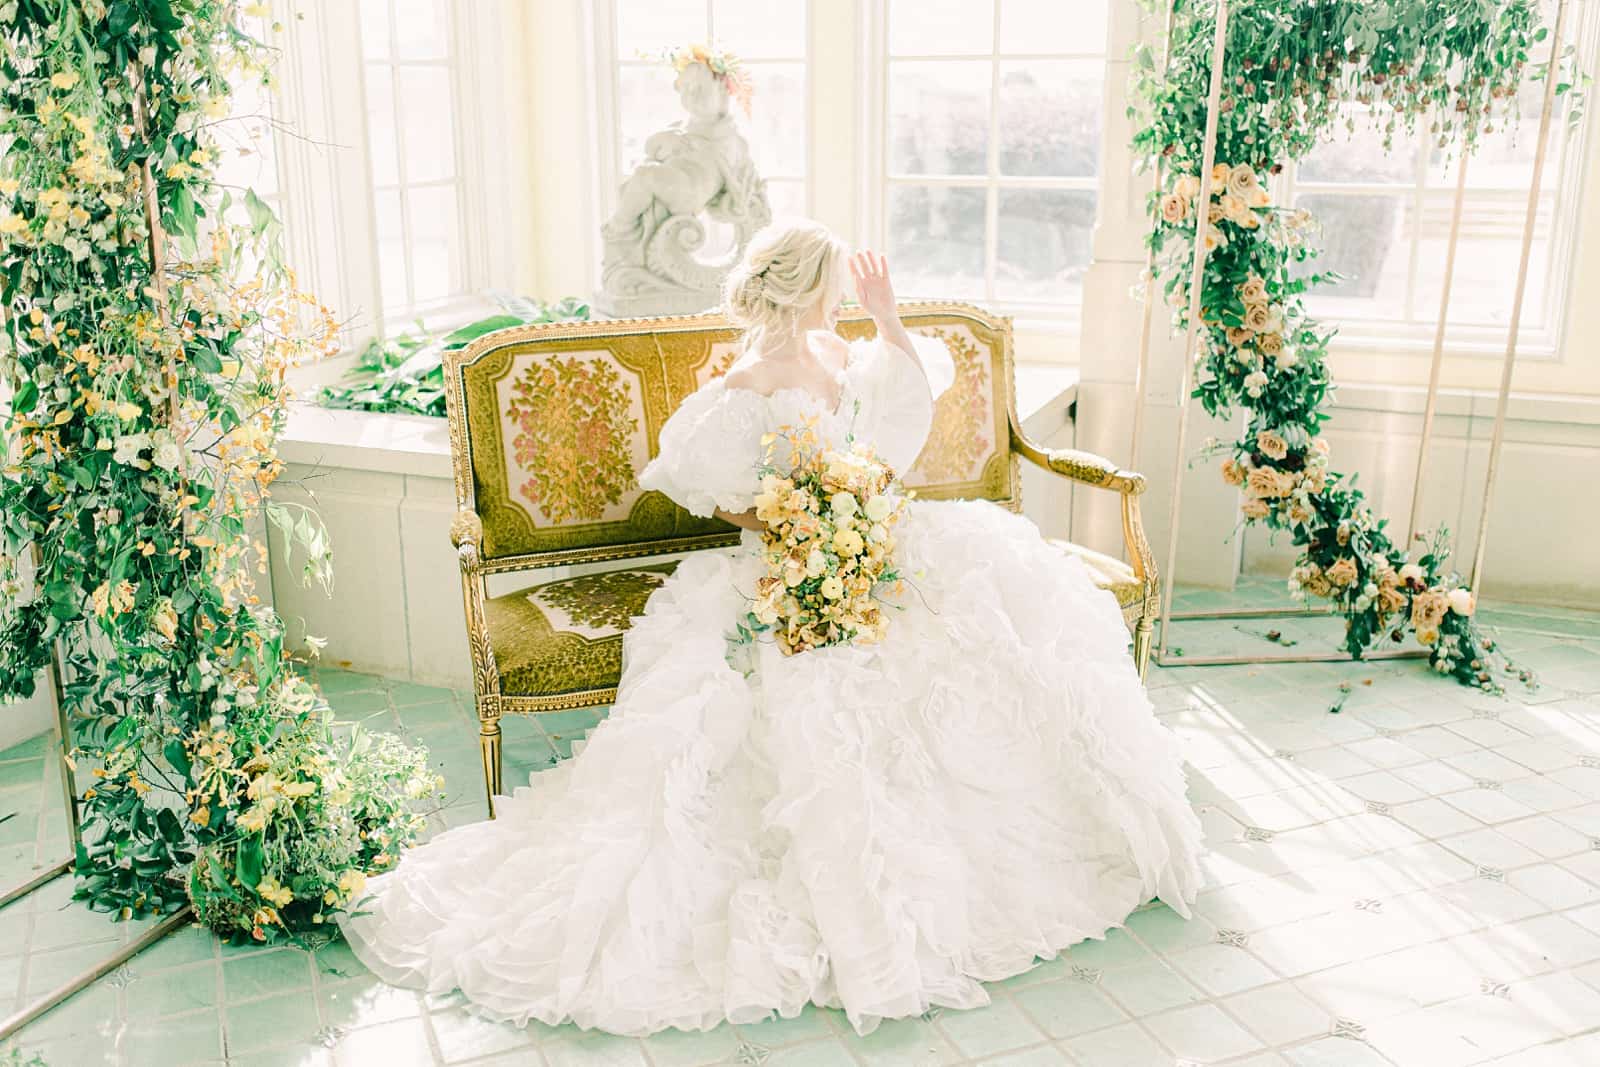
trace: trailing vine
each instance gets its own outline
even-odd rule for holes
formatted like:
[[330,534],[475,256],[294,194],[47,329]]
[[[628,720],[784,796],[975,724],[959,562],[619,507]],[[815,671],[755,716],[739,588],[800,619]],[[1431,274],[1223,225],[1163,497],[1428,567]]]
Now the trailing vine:
[[269,502],[267,489],[283,468],[272,446],[286,416],[288,369],[333,348],[334,317],[296,288],[278,253],[278,224],[259,197],[218,187],[219,130],[236,129],[228,91],[241,78],[267,79],[265,47],[241,30],[238,6],[223,0],[13,0],[0,6],[0,143],[9,142],[0,161],[0,398],[10,393],[0,487],[0,696],[27,695],[56,645],[63,651],[82,793],[77,896],[121,916],[174,910],[186,901],[218,932],[262,940],[299,935],[359,899],[365,874],[391,865],[423,821],[414,804],[440,788],[421,750],[334,727],[323,697],[288,663],[280,620],[253,590],[266,548],[252,533],[263,513],[281,522],[311,554],[310,573],[327,577],[326,541],[313,517]]
[[1524,78],[1544,76],[1529,56],[1545,35],[1533,0],[1301,0],[1291,3],[1245,0],[1230,5],[1211,197],[1198,203],[1216,13],[1215,0],[1177,0],[1164,71],[1146,46],[1136,52],[1134,150],[1145,167],[1160,166],[1161,184],[1148,201],[1156,274],[1180,327],[1186,326],[1199,210],[1206,210],[1211,224],[1202,287],[1195,395],[1213,416],[1241,408],[1249,415],[1243,439],[1224,447],[1223,479],[1243,490],[1242,520],[1288,533],[1301,552],[1289,582],[1291,593],[1328,599],[1346,618],[1345,649],[1354,657],[1411,635],[1429,650],[1432,667],[1467,684],[1497,691],[1493,642],[1474,625],[1475,595],[1448,566],[1449,540],[1445,530],[1417,536],[1415,545],[1396,544],[1352,478],[1330,469],[1328,443],[1320,435],[1334,391],[1326,359],[1335,330],[1306,314],[1306,290],[1338,279],[1300,266],[1316,256],[1314,222],[1308,212],[1274,205],[1266,184],[1289,163],[1301,159],[1338,124],[1354,124],[1349,104],[1359,105],[1388,141],[1398,131],[1423,130],[1439,146],[1470,150],[1479,136],[1516,117],[1513,105]]

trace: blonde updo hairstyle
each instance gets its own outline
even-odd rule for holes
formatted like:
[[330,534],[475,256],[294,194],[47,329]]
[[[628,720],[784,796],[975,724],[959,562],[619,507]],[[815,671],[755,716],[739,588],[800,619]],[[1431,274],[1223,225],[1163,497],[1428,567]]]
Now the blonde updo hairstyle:
[[723,306],[731,321],[745,330],[747,346],[760,334],[796,330],[800,316],[818,304],[831,309],[844,295],[847,246],[824,226],[808,219],[790,218],[775,221],[753,235],[741,262],[728,274],[723,287]]

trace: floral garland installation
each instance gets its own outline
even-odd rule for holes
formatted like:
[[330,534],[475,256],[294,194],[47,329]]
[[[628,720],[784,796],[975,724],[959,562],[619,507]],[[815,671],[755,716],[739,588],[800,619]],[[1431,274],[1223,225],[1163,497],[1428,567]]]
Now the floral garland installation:
[[280,620],[252,591],[254,574],[265,569],[265,547],[248,535],[263,511],[309,552],[308,573],[327,578],[326,542],[313,516],[270,502],[266,490],[282,468],[272,446],[285,418],[288,368],[333,346],[333,316],[296,290],[277,253],[277,220],[251,192],[238,199],[214,183],[221,131],[238,131],[229,106],[230,81],[266,77],[263,46],[242,32],[235,4],[210,0],[13,0],[0,6],[0,141],[10,140],[0,165],[0,396],[9,393],[0,489],[0,696],[27,695],[58,641],[68,666],[65,704],[74,721],[77,760],[94,778],[83,794],[76,895],[124,917],[193,904],[200,919],[223,934],[265,940],[299,936],[359,899],[367,873],[388,868],[423,823],[414,803],[440,788],[420,749],[331,726],[326,701],[288,666]]
[[[1226,416],[1237,404],[1250,414],[1244,438],[1228,447],[1221,475],[1244,492],[1243,519],[1288,532],[1302,551],[1289,583],[1291,592],[1330,599],[1347,620],[1344,648],[1356,658],[1383,640],[1402,642],[1408,630],[1429,650],[1432,667],[1469,685],[1499,690],[1489,664],[1495,646],[1473,624],[1475,596],[1445,565],[1449,552],[1447,534],[1418,535],[1419,556],[1393,543],[1352,479],[1330,470],[1327,442],[1319,436],[1333,388],[1325,359],[1334,331],[1307,315],[1301,297],[1310,286],[1336,280],[1328,273],[1301,274],[1295,267],[1315,255],[1312,218],[1306,211],[1275,207],[1262,181],[1306,154],[1355,104],[1364,106],[1386,137],[1422,126],[1438,145],[1471,144],[1510,112],[1534,45],[1545,37],[1533,0],[1301,0],[1293,3],[1243,2],[1230,5],[1207,239],[1195,395],[1209,414]],[[1162,186],[1151,194],[1149,246],[1179,327],[1186,326],[1216,12],[1215,0],[1177,0],[1165,73],[1143,46],[1136,55],[1136,154],[1146,166],[1161,165]]]

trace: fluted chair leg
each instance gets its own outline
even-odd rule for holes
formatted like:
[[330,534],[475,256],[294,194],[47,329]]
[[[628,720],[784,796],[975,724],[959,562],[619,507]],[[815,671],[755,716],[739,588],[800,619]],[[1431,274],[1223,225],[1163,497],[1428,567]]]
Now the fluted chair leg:
[[1153,634],[1153,621],[1147,611],[1140,618],[1136,626],[1133,637],[1133,653],[1138,673],[1141,681],[1145,680],[1151,651]]
[[489,819],[495,818],[495,798],[502,793],[502,757],[501,744],[502,736],[499,718],[480,718],[480,743]]

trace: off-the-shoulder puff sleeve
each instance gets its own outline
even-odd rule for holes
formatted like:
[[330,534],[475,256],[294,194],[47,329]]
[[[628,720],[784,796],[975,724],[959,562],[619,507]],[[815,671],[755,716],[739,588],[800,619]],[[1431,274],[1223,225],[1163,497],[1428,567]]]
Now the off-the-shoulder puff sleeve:
[[953,384],[955,373],[954,362],[944,341],[916,334],[909,334],[915,351],[910,354],[880,338],[853,342],[848,374],[856,397],[860,403],[854,430],[856,436],[873,444],[879,456],[902,476],[918,458],[931,428],[935,401]]
[[660,430],[658,455],[642,470],[639,480],[642,489],[660,491],[695,516],[710,517],[718,507],[729,513],[741,513],[753,507],[765,420],[754,395],[740,390],[727,390],[719,378],[686,397]]

